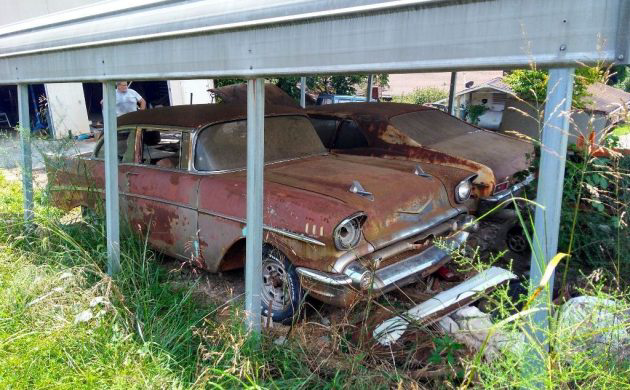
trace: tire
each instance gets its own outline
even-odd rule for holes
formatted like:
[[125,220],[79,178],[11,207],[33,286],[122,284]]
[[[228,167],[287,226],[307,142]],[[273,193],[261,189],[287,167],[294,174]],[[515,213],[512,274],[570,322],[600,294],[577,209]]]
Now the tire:
[[509,249],[514,252],[519,254],[526,253],[529,249],[529,244],[521,227],[518,225],[513,227],[507,232],[506,237],[506,244]]
[[298,312],[302,294],[298,275],[294,267],[283,253],[275,248],[267,246],[263,247],[262,272],[262,286],[261,293],[262,315],[269,317],[269,308],[271,304],[271,317],[274,322],[285,323],[290,323]]

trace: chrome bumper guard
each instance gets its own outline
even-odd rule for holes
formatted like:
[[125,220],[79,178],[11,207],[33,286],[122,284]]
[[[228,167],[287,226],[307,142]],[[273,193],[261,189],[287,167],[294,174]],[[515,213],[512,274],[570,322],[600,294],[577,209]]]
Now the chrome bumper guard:
[[[421,252],[405,259],[372,272],[355,260],[347,266],[341,274],[328,273],[302,267],[295,269],[300,276],[316,283],[331,286],[351,286],[359,290],[366,290],[370,288],[377,292],[385,292],[398,286],[402,286],[409,279],[433,270],[450,258],[449,252],[460,247],[467,240],[469,233],[465,231],[459,231],[452,236],[444,240],[441,247],[433,245]],[[371,258],[387,257],[388,247],[370,254]]]
[[387,346],[392,344],[402,337],[411,322],[423,325],[435,322],[459,308],[479,298],[482,293],[493,289],[499,285],[512,279],[516,279],[516,275],[504,269],[496,267],[492,267],[448,290],[439,293],[430,299],[414,307],[403,314],[384,321],[375,328],[373,335],[380,345]]
[[513,186],[497,194],[487,197],[482,198],[481,200],[484,204],[496,206],[496,205],[510,198],[514,195],[518,194],[523,188],[531,183],[534,179],[534,175],[530,174],[522,181],[513,185]]

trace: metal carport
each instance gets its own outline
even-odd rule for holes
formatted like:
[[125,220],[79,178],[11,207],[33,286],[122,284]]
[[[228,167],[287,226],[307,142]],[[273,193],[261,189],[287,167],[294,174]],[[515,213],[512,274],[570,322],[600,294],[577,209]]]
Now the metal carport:
[[[537,284],[545,265],[556,252],[562,185],[556,178],[563,177],[567,138],[568,119],[562,114],[571,106],[572,76],[576,64],[626,62],[629,54],[630,0],[624,0],[369,0],[309,1],[304,0],[230,1],[193,0],[189,1],[146,0],[137,2],[121,1],[105,2],[0,27],[0,84],[19,84],[20,123],[28,124],[25,88],[30,83],[85,81],[103,82],[106,138],[106,205],[109,269],[112,273],[119,267],[118,206],[114,103],[114,81],[120,79],[181,79],[232,76],[248,78],[248,129],[246,307],[249,313],[249,326],[257,330],[260,325],[259,273],[262,243],[263,121],[262,76],[366,72],[456,71],[468,69],[503,69],[528,67],[533,62],[537,67],[551,68],[545,115],[538,201],[541,205],[536,212],[536,229],[541,249],[532,255],[532,283]],[[28,221],[32,216],[32,193],[29,140],[27,131],[23,133],[25,214]],[[546,311],[541,311],[539,321],[546,321]]]

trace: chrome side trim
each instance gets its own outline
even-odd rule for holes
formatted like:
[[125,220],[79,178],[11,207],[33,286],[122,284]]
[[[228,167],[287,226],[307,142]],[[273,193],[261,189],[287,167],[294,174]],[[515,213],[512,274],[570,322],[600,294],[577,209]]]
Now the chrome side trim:
[[[326,244],[320,241],[305,235],[274,227],[266,225],[263,225],[263,229],[275,233],[291,238],[308,243],[320,246],[326,246]],[[246,224],[245,219],[226,215],[219,213],[213,212],[206,209],[199,209],[199,213],[203,213],[208,215],[241,223]]]
[[351,278],[345,275],[339,274],[332,274],[319,271],[307,268],[301,267],[296,268],[296,272],[302,277],[312,280],[312,281],[330,286],[347,286],[353,283]]
[[530,174],[522,181],[505,190],[500,193],[487,197],[480,199],[485,202],[498,203],[502,202],[510,197],[514,194],[520,192],[523,188],[531,183],[534,179],[534,175]]
[[325,243],[304,235],[285,230],[265,225],[263,225],[263,229],[291,238],[302,241],[308,243],[320,246],[326,246]]
[[399,316],[394,317],[387,320],[378,325],[373,332],[373,336],[380,344],[385,346],[393,344],[404,334],[410,322],[418,322],[430,320],[430,322],[436,321],[459,307],[459,304],[467,300],[476,298],[479,294],[495,287],[511,279],[516,279],[516,275],[504,269],[496,267],[491,267],[460,284],[448,290],[441,292],[430,299],[416,306]]

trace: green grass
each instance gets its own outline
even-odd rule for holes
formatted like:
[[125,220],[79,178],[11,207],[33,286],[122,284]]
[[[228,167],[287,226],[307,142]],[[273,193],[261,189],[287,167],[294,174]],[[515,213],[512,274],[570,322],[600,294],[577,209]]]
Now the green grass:
[[363,387],[388,388],[402,379],[395,371],[370,370],[363,359],[342,359],[343,367],[323,366],[322,359],[312,356],[312,350],[292,341],[280,346],[272,342],[279,335],[272,333],[254,339],[243,330],[240,302],[226,315],[219,316],[216,309],[195,298],[195,281],[186,284],[160,264],[159,257],[146,247],[147,243],[122,230],[121,255],[122,272],[112,279],[103,272],[106,263],[104,229],[101,223],[63,222],[64,213],[50,206],[43,190],[36,192],[36,230],[26,235],[22,221],[22,197],[19,183],[6,181],[0,172],[0,270],[0,388],[92,389],[141,388],[322,388]]
[[615,128],[613,131],[613,135],[618,136],[622,136],[630,134],[630,124],[626,124]]
[[[59,210],[51,206],[45,191],[35,191],[37,228],[27,234],[22,223],[22,197],[19,183],[6,181],[0,171],[0,388],[33,389],[211,388],[330,389],[355,388],[385,389],[392,388],[455,388],[471,378],[470,388],[528,388],[521,375],[527,355],[507,353],[493,363],[484,362],[477,354],[465,353],[456,348],[438,364],[428,363],[420,352],[434,349],[432,357],[441,355],[423,327],[424,336],[393,351],[378,351],[362,341],[364,327],[356,318],[372,320],[371,315],[389,304],[385,298],[355,308],[322,332],[323,325],[314,323],[312,316],[294,327],[265,331],[261,337],[252,337],[243,330],[241,301],[225,313],[197,298],[194,278],[186,283],[162,266],[159,256],[146,247],[146,242],[123,229],[121,247],[122,272],[113,279],[104,274],[106,259],[104,228],[100,223],[72,222]],[[630,388],[630,365],[627,359],[572,350],[573,334],[552,330],[549,336],[555,348],[539,380],[550,386],[605,388]],[[630,295],[613,275],[607,275],[583,288],[580,293],[617,299],[623,312],[630,307]],[[497,318],[504,319],[519,311],[506,289],[499,289],[487,299]],[[476,256],[472,260],[464,256],[459,265],[480,269],[488,265]],[[524,317],[508,322],[507,328],[521,330],[530,325]],[[330,340],[326,348],[316,345],[321,334]],[[289,336],[283,345],[273,343],[280,335]],[[422,377],[427,372],[444,372],[437,376]]]

